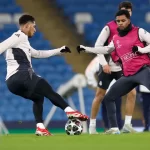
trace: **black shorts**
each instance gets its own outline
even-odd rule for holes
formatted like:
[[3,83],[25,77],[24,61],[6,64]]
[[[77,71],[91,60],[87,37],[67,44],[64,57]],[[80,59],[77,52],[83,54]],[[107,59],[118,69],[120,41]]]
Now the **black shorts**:
[[42,78],[38,76],[34,73],[31,74],[30,72],[26,71],[19,71],[13,75],[8,79],[6,80],[7,86],[10,91],[11,92],[16,95],[18,95],[28,99],[33,93],[35,89],[36,85],[41,78],[42,80]]
[[98,76],[98,87],[103,89],[106,90],[107,90],[109,86],[113,79],[118,80],[122,75],[122,71],[115,72],[111,72],[111,74],[104,73],[103,70]]

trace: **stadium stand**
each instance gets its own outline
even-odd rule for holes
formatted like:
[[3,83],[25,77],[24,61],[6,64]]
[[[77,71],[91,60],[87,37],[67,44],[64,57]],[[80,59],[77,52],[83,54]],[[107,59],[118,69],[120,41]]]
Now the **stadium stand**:
[[[78,29],[79,33],[83,33],[84,34],[85,42],[86,42],[91,45],[94,45],[95,41],[96,40],[99,33],[105,24],[109,21],[114,19],[113,14],[117,11],[117,7],[121,0],[112,0],[114,1],[108,0],[60,0],[56,0],[57,6],[63,9],[65,15],[69,18],[72,23],[75,23]],[[133,10],[132,23],[136,25],[144,28],[149,31],[150,31],[150,11],[149,6],[150,8],[150,1],[148,0],[144,0],[141,4],[141,0],[129,0],[133,3],[134,7]],[[80,16],[80,19],[82,22],[78,20],[79,17],[76,16]]]
[[[4,121],[20,121],[18,120],[27,121],[34,120],[34,118],[31,112],[32,112],[32,102],[30,101],[14,95],[9,92],[6,86],[5,81],[6,69],[5,54],[0,56],[1,71],[0,76],[0,115]],[[71,78],[74,74],[73,70],[72,72],[72,67],[67,64],[63,56],[56,56],[46,59],[33,59],[33,69],[34,67],[36,73],[46,78],[55,90],[57,89],[59,85],[65,82]],[[0,0],[0,42],[4,40],[9,37],[12,33],[18,30],[18,19],[23,12],[21,7],[16,4],[15,0]],[[45,39],[43,34],[37,30],[37,31],[35,35],[31,40],[30,38],[31,46],[39,50],[41,49],[44,50],[48,49],[52,49],[54,48],[50,42]],[[55,115],[52,119],[55,120],[63,120],[67,119],[66,115],[65,114],[62,110],[58,109]],[[51,104],[48,100],[45,100],[44,105],[44,117],[46,116],[50,109],[52,105]],[[79,107],[79,105],[78,101],[74,102],[76,103],[77,107]],[[73,95],[74,99],[78,96],[77,95]]]

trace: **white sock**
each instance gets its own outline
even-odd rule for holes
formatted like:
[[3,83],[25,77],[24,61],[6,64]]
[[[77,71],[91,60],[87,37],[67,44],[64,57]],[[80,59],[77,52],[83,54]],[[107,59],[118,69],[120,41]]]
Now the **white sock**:
[[72,112],[76,110],[74,110],[70,107],[69,106],[65,108],[64,111],[67,112]]
[[118,127],[114,127],[110,129],[116,130],[120,130],[119,129]]
[[126,114],[125,119],[125,123],[123,124],[131,124],[131,122],[132,116],[127,116]]
[[90,126],[95,127],[96,127],[96,119],[90,119]]
[[43,123],[37,123],[37,125],[36,126],[42,129],[45,129],[45,127]]

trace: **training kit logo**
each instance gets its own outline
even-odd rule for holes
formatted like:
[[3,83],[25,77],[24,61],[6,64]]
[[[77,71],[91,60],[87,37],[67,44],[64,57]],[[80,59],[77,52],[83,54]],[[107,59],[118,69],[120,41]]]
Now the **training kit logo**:
[[128,53],[127,53],[121,57],[123,61],[126,61],[124,62],[128,61],[137,56],[137,54],[135,53],[130,52]]
[[102,86],[102,81],[101,82],[100,80],[99,85]]
[[14,34],[18,37],[21,35],[19,34]]
[[117,40],[116,43],[118,49],[120,49],[122,45],[121,45],[119,40]]

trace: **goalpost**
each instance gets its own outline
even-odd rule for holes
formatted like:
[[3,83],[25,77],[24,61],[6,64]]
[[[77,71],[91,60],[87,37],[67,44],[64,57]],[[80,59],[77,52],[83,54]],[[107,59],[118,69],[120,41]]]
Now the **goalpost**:
[[[78,98],[80,106],[80,109],[81,113],[86,114],[85,111],[84,97],[83,92],[83,88],[87,86],[87,82],[85,76],[82,74],[76,74],[74,77],[67,82],[61,85],[60,86],[57,91],[58,95],[59,93],[60,95],[68,100],[68,102],[72,108],[76,110],[76,106],[74,104],[72,97],[71,97],[73,93],[78,92]],[[44,122],[45,127],[47,127],[57,108],[57,107],[53,105]],[[86,133],[87,131],[87,122],[83,122],[83,132]]]

